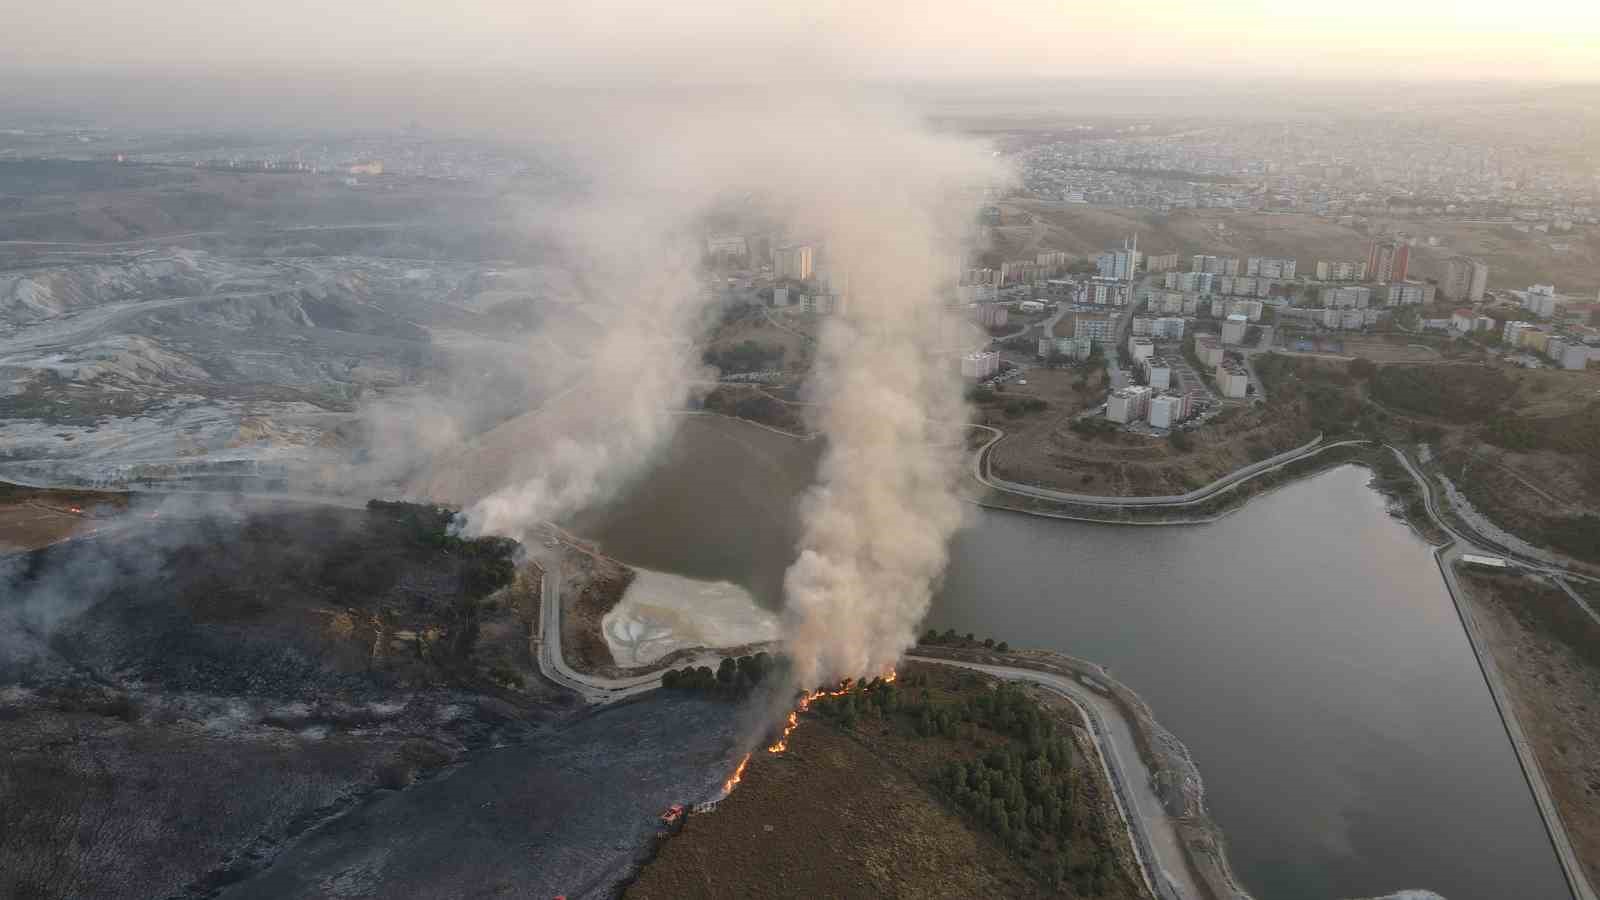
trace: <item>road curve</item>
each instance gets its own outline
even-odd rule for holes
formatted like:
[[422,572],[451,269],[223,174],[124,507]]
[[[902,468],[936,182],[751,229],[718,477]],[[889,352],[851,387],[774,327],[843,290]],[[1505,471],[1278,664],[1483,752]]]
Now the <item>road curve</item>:
[[1208,484],[1182,495],[1152,496],[1115,496],[1075,494],[996,478],[989,472],[989,458],[992,448],[1006,435],[1001,429],[975,423],[972,427],[990,432],[992,437],[974,454],[972,476],[984,486],[1005,493],[1058,502],[1117,509],[1135,507],[1161,508],[1189,506],[1208,500],[1251,479],[1322,451],[1342,446],[1372,443],[1362,438],[1324,444],[1320,434],[1310,442],[1262,461],[1240,468]]
[[1004,679],[1029,681],[1064,697],[1079,710],[1088,724],[1103,772],[1113,789],[1113,796],[1124,821],[1148,889],[1163,900],[1191,900],[1208,896],[1194,879],[1180,838],[1151,782],[1151,775],[1139,755],[1131,724],[1112,700],[1093,691],[1072,678],[1043,671],[913,655],[907,660],[972,669]]

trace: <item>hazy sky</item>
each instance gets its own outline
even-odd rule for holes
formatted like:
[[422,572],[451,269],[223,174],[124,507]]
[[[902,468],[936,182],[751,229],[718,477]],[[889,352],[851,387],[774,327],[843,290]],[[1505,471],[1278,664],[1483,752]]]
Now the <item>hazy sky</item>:
[[576,79],[647,77],[716,80],[899,78],[932,79],[1271,74],[1362,79],[1600,80],[1600,3],[1595,0],[1215,0],[1150,0],[1125,6],[1076,0],[777,0],[764,4],[708,0],[578,0],[556,3],[533,0],[252,0],[22,0],[0,15],[10,63],[29,66],[120,64],[327,65],[515,66],[553,77]]

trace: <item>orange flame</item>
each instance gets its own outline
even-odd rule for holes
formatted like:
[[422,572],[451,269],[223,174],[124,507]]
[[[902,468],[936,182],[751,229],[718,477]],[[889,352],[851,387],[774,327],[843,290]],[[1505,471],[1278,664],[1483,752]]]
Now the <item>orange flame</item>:
[[725,782],[723,788],[723,794],[729,794],[735,786],[741,782],[744,773],[750,759],[751,754],[747,753],[741,760],[733,773]]
[[[795,710],[789,713],[781,737],[767,748],[767,753],[780,754],[788,750],[788,739],[798,725],[798,714],[807,710],[812,703],[818,699],[844,696],[850,692],[855,683],[853,679],[847,678],[841,681],[837,689],[830,691],[818,689],[806,693],[798,701]],[[881,679],[886,683],[892,683],[897,676],[894,670],[890,669]]]
[[781,738],[767,748],[768,753],[781,754],[787,749],[789,736],[798,725],[798,709],[788,714],[787,721]]

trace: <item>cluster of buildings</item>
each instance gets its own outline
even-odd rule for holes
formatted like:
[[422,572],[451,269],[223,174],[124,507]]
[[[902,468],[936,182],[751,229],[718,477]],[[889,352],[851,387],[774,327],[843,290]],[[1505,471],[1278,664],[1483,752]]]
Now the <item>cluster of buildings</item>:
[[1365,281],[1367,277],[1367,263],[1363,261],[1341,261],[1319,260],[1316,264],[1315,270],[1316,280],[1323,282],[1356,281]]
[[1087,335],[1079,336],[1039,338],[1037,355],[1044,360],[1056,354],[1076,362],[1086,361],[1092,356],[1095,339]]
[[1589,324],[1566,321],[1554,321],[1565,311],[1566,301],[1558,295],[1552,285],[1534,285],[1521,294],[1520,307],[1546,322],[1506,321],[1501,328],[1502,343],[1508,348],[1525,350],[1541,356],[1560,368],[1578,370],[1585,368],[1591,359],[1600,360],[1600,330]]
[[1185,319],[1179,316],[1163,316],[1159,317],[1137,316],[1131,320],[1131,335],[1148,337],[1154,340],[1182,340],[1185,332]]
[[[1464,102],[1431,104],[1426,128],[1410,115],[1374,115],[1372,110],[1279,121],[1268,118],[1153,134],[1137,123],[1114,126],[1080,125],[1074,138],[1030,147],[1018,154],[1025,190],[1037,198],[1069,202],[1158,209],[1215,208],[1285,211],[1353,218],[1415,214],[1524,222],[1556,229],[1576,223],[1600,224],[1600,185],[1578,160],[1593,140],[1579,117],[1541,115],[1543,109]],[[1486,115],[1498,127],[1484,128]]]
[[[1507,319],[1507,312],[1510,308],[1503,299],[1495,305],[1485,308],[1493,316],[1471,306],[1454,309],[1449,318],[1424,320],[1423,328],[1466,336],[1481,333],[1498,334],[1505,350],[1538,356],[1552,365],[1567,369],[1584,369],[1591,360],[1600,360],[1600,330],[1592,322],[1591,316],[1600,311],[1600,303],[1579,301],[1559,295],[1553,285],[1533,285],[1525,291],[1510,292],[1517,300],[1518,307],[1535,318]],[[1530,365],[1536,360],[1524,359]]]
[[805,313],[822,316],[842,314],[846,311],[846,295],[821,285],[803,291],[785,286],[774,287],[772,305],[776,308],[798,307]]
[[1153,428],[1169,429],[1195,415],[1199,410],[1199,396],[1191,393],[1177,393],[1142,385],[1134,385],[1115,390],[1109,395],[1106,407],[1106,418],[1121,424],[1131,424],[1146,421]]

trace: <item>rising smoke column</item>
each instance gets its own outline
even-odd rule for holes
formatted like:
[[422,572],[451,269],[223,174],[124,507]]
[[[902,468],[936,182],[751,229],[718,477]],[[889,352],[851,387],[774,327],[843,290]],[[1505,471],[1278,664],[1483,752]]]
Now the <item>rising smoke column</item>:
[[875,675],[894,665],[914,639],[947,561],[947,543],[962,521],[962,506],[956,495],[963,442],[958,424],[966,419],[950,317],[943,309],[983,185],[999,183],[1002,174],[989,155],[972,145],[930,135],[914,125],[893,117],[859,125],[862,140],[836,158],[841,167],[817,194],[826,199],[819,210],[829,258],[850,275],[846,313],[823,325],[814,375],[815,426],[828,438],[816,485],[802,501],[803,532],[798,559],[785,575],[785,617],[797,684],[807,687],[841,678]]
[[804,538],[785,585],[789,647],[803,683],[866,674],[892,664],[912,641],[946,561],[946,544],[962,518],[955,491],[963,405],[949,317],[943,310],[984,188],[1007,178],[990,151],[973,142],[934,135],[902,109],[841,92],[787,84],[781,90],[663,91],[607,100],[599,129],[581,108],[568,119],[586,158],[610,162],[591,180],[603,193],[560,222],[583,259],[588,298],[608,313],[607,331],[585,360],[585,379],[539,410],[479,439],[470,463],[441,467],[417,494],[466,503],[469,531],[521,537],[541,520],[563,516],[603,499],[646,465],[671,434],[672,414],[700,372],[693,340],[703,331],[706,301],[691,264],[706,208],[732,197],[763,218],[785,223],[789,237],[822,245],[827,272],[846,281],[846,310],[824,322],[810,385],[817,405],[814,424],[828,439],[816,486],[803,501]]
[[[713,303],[697,271],[700,245],[695,222],[700,200],[640,179],[629,166],[604,167],[592,153],[587,174],[592,184],[578,199],[528,212],[530,227],[544,230],[543,240],[559,250],[561,265],[573,274],[573,293],[559,301],[582,309],[582,317],[551,318],[525,343],[539,350],[523,353],[544,361],[530,376],[548,391],[530,411],[472,439],[469,445],[444,454],[407,488],[409,494],[463,506],[462,529],[469,535],[497,534],[523,540],[536,526],[602,503],[627,485],[663,448],[694,381],[708,377],[695,344]],[[410,409],[405,419],[422,424],[429,422]]]

